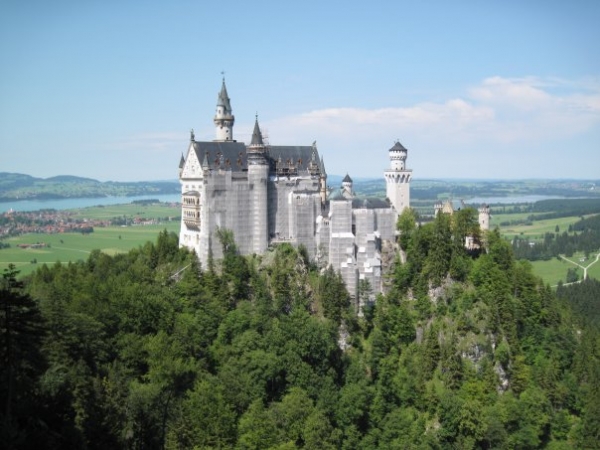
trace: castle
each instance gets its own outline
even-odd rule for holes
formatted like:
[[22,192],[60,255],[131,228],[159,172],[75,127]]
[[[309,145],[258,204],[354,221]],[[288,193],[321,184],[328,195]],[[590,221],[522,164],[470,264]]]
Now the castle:
[[224,80],[218,96],[215,117],[216,137],[215,141],[196,141],[192,130],[186,156],[181,157],[179,168],[182,198],[180,245],[196,252],[205,268],[211,253],[216,260],[223,256],[217,233],[219,229],[232,230],[240,254],[262,254],[272,245],[285,242],[306,248],[310,257],[339,271],[351,295],[357,296],[359,280],[367,280],[373,292],[381,292],[383,288],[382,266],[382,252],[395,242],[397,216],[410,205],[410,185],[412,170],[406,168],[407,150],[397,141],[389,151],[390,167],[384,172],[387,199],[355,196],[351,177],[346,175],[340,188],[331,192],[327,189],[327,175],[323,159],[314,143],[308,146],[271,146],[263,138],[257,116],[249,145],[233,140],[233,129],[235,120]]

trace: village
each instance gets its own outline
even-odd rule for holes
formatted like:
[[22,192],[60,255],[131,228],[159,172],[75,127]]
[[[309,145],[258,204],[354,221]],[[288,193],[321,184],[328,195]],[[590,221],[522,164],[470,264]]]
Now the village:
[[129,226],[154,225],[158,223],[158,219],[153,219],[137,217],[129,218],[117,217],[109,219],[101,219],[83,218],[77,217],[75,211],[69,210],[59,210],[50,209],[24,212],[10,210],[0,215],[0,239],[30,233],[54,234],[61,233],[81,233],[83,234],[92,233],[96,227],[120,226]]

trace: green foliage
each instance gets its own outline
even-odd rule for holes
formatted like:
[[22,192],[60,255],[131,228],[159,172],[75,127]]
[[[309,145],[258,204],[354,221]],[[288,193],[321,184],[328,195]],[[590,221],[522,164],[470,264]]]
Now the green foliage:
[[[22,287],[13,272],[7,273],[2,286],[2,357],[0,394],[3,441],[11,448],[237,448],[241,449],[470,448],[593,448],[599,437],[597,417],[600,413],[600,339],[594,315],[595,286],[583,283],[559,289],[560,300],[532,274],[529,263],[515,262],[510,246],[494,231],[481,238],[482,253],[464,248],[466,235],[479,239],[474,212],[466,209],[419,227],[408,212],[399,223],[406,263],[398,259],[387,295],[380,295],[357,316],[340,276],[332,270],[318,271],[303,251],[282,244],[260,257],[240,257],[231,232],[220,232],[224,258],[201,270],[195,256],[179,248],[176,237],[165,231],[156,240],[120,256],[93,252],[85,262],[40,266]],[[341,329],[346,333],[344,350],[339,344]],[[579,299],[573,288],[590,290]],[[363,299],[373,295],[363,286]],[[590,316],[584,327],[580,316]]]
[[25,441],[36,442],[41,436],[35,425],[28,420],[28,415],[37,403],[35,392],[38,380],[44,368],[44,360],[39,351],[44,334],[43,318],[35,301],[23,291],[22,283],[17,281],[18,270],[11,264],[4,272],[0,285],[0,439],[9,449],[16,448]]
[[399,241],[400,245],[403,250],[408,250],[408,244],[416,228],[417,223],[418,219],[418,214],[414,209],[410,208],[405,208],[402,212],[398,217],[397,224],[397,229],[399,233]]

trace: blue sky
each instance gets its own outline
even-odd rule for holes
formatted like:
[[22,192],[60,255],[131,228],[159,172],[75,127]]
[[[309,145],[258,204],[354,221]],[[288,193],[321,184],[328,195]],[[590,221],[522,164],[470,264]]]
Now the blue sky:
[[418,178],[600,178],[600,2],[596,1],[382,1],[171,1],[2,1],[0,5],[0,171],[19,172],[44,177],[66,174],[121,181],[176,179],[180,154],[187,149],[190,128],[194,128],[197,141],[214,139],[213,116],[223,70],[236,119],[234,138],[248,142],[256,112],[271,145],[309,145],[316,140],[329,173],[378,178],[389,164],[387,151],[398,139],[409,151],[407,164]]

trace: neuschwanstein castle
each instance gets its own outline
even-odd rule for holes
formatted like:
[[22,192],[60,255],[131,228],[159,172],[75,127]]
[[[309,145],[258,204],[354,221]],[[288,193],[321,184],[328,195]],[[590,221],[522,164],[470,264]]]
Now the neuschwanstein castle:
[[392,248],[395,240],[397,216],[410,204],[410,185],[412,170],[406,168],[407,151],[398,141],[389,149],[390,167],[385,173],[387,199],[358,197],[354,194],[351,179],[347,174],[339,189],[328,193],[326,168],[315,144],[305,146],[279,146],[267,144],[263,139],[257,117],[250,143],[237,142],[233,137],[234,116],[224,80],[218,97],[215,118],[216,140],[206,142],[196,141],[192,131],[186,156],[181,158],[178,172],[182,190],[182,213],[180,245],[194,250],[205,268],[210,252],[216,260],[223,255],[216,233],[219,228],[232,230],[239,250],[243,254],[264,253],[270,245],[287,242],[296,246],[304,244],[310,257],[330,265],[341,274],[350,293],[356,296],[359,280],[368,280],[373,291],[382,291],[382,251]]

